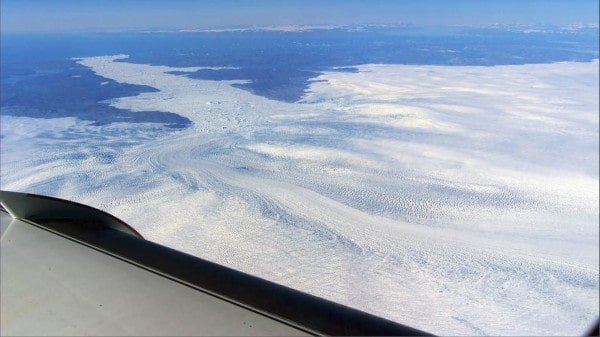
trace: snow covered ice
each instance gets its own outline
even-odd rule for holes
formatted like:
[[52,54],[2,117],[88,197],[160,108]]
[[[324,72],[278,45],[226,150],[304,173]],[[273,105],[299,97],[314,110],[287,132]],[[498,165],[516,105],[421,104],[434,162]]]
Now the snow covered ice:
[[[598,164],[599,142],[598,61],[485,67],[471,66],[424,66],[369,64],[356,66],[358,73],[327,71],[314,78],[304,98],[294,103],[271,100],[231,86],[245,82],[190,79],[182,74],[202,67],[182,68],[129,63],[124,55],[83,58],[76,61],[108,80],[153,87],[159,91],[114,99],[105,103],[135,112],[166,111],[186,117],[194,124],[178,132],[168,131],[155,124],[114,123],[100,127],[74,118],[40,119],[2,115],[2,188],[57,196],[102,208],[132,225],[149,240],[433,333],[555,335],[584,331],[599,312],[599,185]],[[70,134],[87,134],[86,142]]]

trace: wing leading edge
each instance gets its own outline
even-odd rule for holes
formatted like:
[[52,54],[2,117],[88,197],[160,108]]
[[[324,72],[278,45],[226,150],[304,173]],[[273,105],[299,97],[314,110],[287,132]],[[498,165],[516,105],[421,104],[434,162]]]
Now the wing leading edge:
[[81,335],[85,334],[100,335],[425,335],[424,332],[240,272],[148,241],[124,222],[109,214],[84,205],[42,196],[2,191],[0,195],[0,219],[2,224],[1,289],[1,335]]

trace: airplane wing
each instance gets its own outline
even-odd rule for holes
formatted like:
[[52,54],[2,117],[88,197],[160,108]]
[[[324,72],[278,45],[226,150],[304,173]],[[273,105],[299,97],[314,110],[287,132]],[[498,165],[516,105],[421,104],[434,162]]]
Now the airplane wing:
[[1,298],[0,335],[302,335],[425,335],[421,331],[216,264],[148,241],[124,222],[109,214],[81,204],[38,195],[0,191],[1,254]]

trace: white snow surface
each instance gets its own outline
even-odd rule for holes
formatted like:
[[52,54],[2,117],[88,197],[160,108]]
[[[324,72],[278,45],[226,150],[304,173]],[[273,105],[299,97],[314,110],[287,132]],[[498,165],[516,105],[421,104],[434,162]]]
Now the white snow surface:
[[194,125],[176,133],[156,124],[114,124],[99,127],[73,118],[48,119],[2,116],[2,189],[45,194],[81,202],[106,210],[134,226],[148,239],[292,287],[437,334],[476,335],[562,335],[583,332],[599,311],[599,176],[598,172],[599,134],[598,62],[485,67],[449,66],[361,65],[358,73],[328,71],[315,78],[303,99],[295,103],[274,101],[231,86],[245,81],[207,81],[167,73],[174,71],[195,71],[202,67],[176,68],[115,61],[126,55],[83,58],[77,61],[108,80],[154,87],[160,91],[106,101],[115,107],[137,111],[169,111],[189,118]]

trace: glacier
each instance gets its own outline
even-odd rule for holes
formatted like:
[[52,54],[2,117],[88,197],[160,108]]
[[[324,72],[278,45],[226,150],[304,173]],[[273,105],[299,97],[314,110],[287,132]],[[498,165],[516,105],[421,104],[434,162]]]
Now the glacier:
[[172,132],[152,123],[95,125],[74,118],[42,119],[2,115],[2,188],[65,198],[103,209],[131,224],[148,239],[294,288],[437,334],[478,335],[563,335],[585,330],[598,315],[599,299],[599,134],[598,61],[491,66],[430,66],[375,64],[356,65],[357,72],[326,71],[313,78],[304,98],[294,103],[271,100],[234,87],[245,80],[215,81],[194,79],[183,76],[203,67],[180,68],[127,62],[127,54],[76,59],[107,80],[153,87],[159,90],[111,100],[104,103],[136,112],[161,111],[176,113],[193,121],[189,128]]

